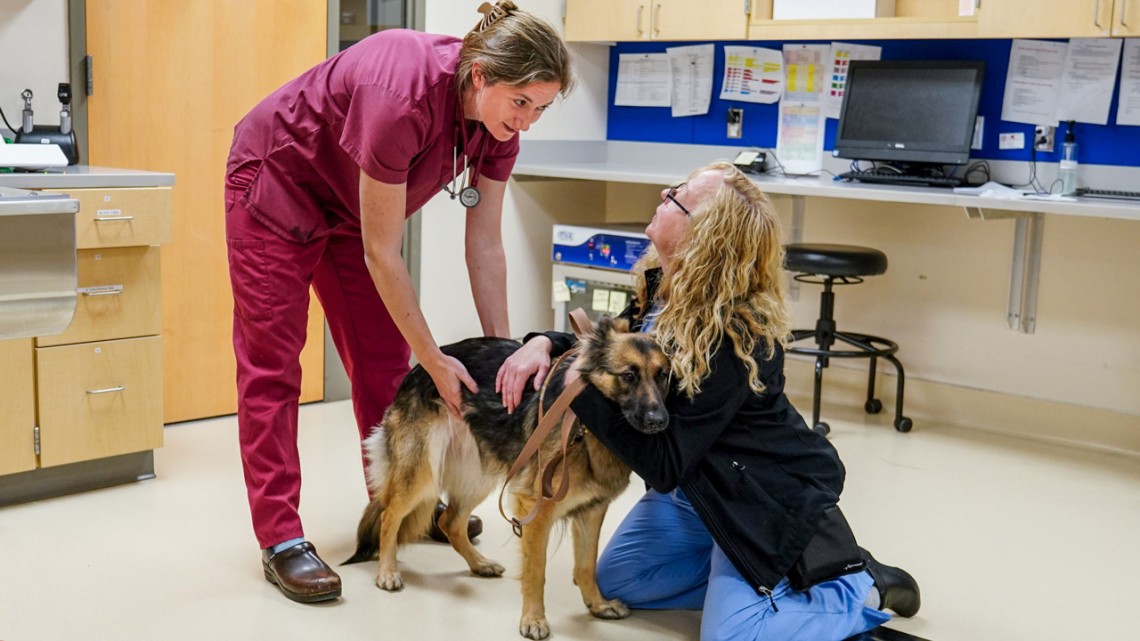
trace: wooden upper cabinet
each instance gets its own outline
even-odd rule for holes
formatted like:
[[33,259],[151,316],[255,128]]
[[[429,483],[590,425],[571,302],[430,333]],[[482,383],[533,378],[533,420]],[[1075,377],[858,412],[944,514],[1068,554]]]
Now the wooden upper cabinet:
[[629,41],[742,40],[747,37],[748,18],[745,0],[705,0],[699,3],[688,0],[566,0],[565,37],[566,41]]
[[[1035,0],[1028,2],[1024,0],[981,0],[979,15],[979,38],[1048,38],[1107,37],[1111,36],[1114,17],[1114,0]],[[1119,4],[1126,4],[1126,0],[1115,0]]]
[[1140,0],[975,0],[974,15],[959,16],[960,0],[896,0],[894,16],[862,19],[773,20],[773,0],[703,0],[566,0],[565,37],[570,41],[798,40],[881,39],[1055,38],[1140,36]]
[[747,38],[748,20],[744,0],[704,0],[697,2],[690,0],[658,0],[652,3],[652,11],[650,15],[650,40],[743,40]]
[[941,39],[978,37],[979,15],[959,16],[959,0],[896,0],[894,16],[862,19],[773,20],[773,0],[753,0],[747,39],[754,40],[900,39]]
[[1112,21],[1112,35],[1121,37],[1140,36],[1140,0],[1115,0]]

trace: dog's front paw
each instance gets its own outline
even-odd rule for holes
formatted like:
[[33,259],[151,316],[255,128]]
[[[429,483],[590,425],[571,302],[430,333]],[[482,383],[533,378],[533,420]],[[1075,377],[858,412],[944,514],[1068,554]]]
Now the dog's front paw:
[[503,575],[505,571],[504,567],[495,561],[487,560],[483,563],[471,566],[471,570],[475,575],[483,577],[498,577]]
[[547,619],[543,616],[532,616],[524,615],[520,622],[519,633],[526,638],[536,640],[546,639],[550,634],[550,627]]
[[382,570],[377,573],[376,585],[381,589],[392,592],[403,590],[404,585],[400,571],[386,571]]
[[593,604],[588,604],[589,610],[593,616],[602,619],[622,619],[630,616],[630,608],[619,599],[613,599]]

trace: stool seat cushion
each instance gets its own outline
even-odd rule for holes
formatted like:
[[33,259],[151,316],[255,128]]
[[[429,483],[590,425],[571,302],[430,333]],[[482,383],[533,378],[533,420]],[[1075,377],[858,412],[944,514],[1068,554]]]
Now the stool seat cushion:
[[786,245],[785,268],[790,271],[831,276],[866,276],[883,274],[886,270],[888,262],[885,254],[877,249],[858,246],[835,244],[812,244],[802,243]]

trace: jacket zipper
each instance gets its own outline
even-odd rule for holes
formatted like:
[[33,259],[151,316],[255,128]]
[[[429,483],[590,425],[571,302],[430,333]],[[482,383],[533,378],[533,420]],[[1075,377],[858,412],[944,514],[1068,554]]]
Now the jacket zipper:
[[[754,574],[756,573],[751,567],[746,558],[733,543],[731,538],[723,530],[718,523],[712,523],[705,526],[714,528],[727,545],[742,562],[748,565],[748,569]],[[776,605],[772,589],[765,586],[758,581],[755,588],[758,593],[768,598],[774,613],[778,613],[779,611]],[[699,497],[699,493],[692,493],[686,492],[685,496],[691,501],[695,501],[707,510],[707,506]]]

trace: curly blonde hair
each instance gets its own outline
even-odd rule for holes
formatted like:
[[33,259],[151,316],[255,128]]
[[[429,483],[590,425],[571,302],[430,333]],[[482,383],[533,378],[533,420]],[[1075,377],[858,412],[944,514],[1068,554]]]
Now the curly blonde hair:
[[[671,359],[673,375],[679,390],[691,398],[701,391],[701,382],[710,374],[710,358],[725,338],[732,341],[735,353],[747,366],[750,388],[757,393],[764,391],[759,366],[752,354],[762,340],[767,346],[765,358],[773,358],[776,343],[786,341],[791,321],[785,302],[784,253],[779,219],[767,196],[735,166],[722,160],[692,172],[690,179],[706,171],[720,172],[724,180],[714,195],[692,210],[690,229],[685,247],[674,256],[670,276],[662,280],[657,293],[661,308],[653,326],[658,341]],[[662,264],[656,249],[651,247],[634,268],[637,293],[644,314],[653,304],[647,298],[645,271]]]

